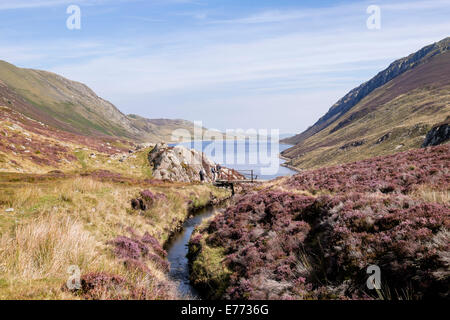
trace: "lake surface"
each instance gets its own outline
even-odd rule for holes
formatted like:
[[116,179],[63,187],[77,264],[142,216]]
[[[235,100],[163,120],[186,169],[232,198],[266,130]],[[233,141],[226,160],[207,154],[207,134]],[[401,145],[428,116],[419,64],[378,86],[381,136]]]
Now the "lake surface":
[[[216,163],[226,167],[241,171],[254,170],[254,174],[258,176],[258,179],[265,180],[270,180],[280,176],[287,176],[295,174],[296,172],[280,165],[286,161],[279,158],[279,154],[283,151],[291,147],[291,145],[276,143],[265,142],[235,141],[199,141],[183,143],[178,144],[188,148],[204,152],[206,156]],[[175,144],[170,145],[175,147]]]
[[[278,153],[290,147],[290,145],[280,144],[262,146],[258,143],[253,144],[248,141],[241,141],[230,143],[203,141],[194,145],[193,143],[182,143],[183,146],[205,152],[209,158],[215,162],[220,163],[226,167],[238,170],[254,170],[259,179],[269,180],[281,176],[288,176],[297,173],[290,169],[280,166],[284,161],[279,158]],[[203,220],[209,218],[215,213],[216,208],[210,207],[199,212],[193,217],[189,219],[184,223],[182,232],[176,235],[171,242],[168,248],[168,260],[171,266],[170,273],[171,278],[179,283],[179,290],[182,295],[186,295],[196,299],[200,299],[198,291],[190,284],[189,277],[189,266],[187,257],[189,240],[195,228],[202,223]],[[268,167],[274,169],[269,173],[264,173]]]

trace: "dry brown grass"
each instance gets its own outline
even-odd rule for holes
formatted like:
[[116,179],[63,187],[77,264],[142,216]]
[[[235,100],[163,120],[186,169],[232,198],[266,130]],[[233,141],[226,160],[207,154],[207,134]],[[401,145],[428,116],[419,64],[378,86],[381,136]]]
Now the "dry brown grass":
[[412,197],[423,200],[427,202],[439,203],[444,204],[450,204],[450,190],[436,190],[428,186],[421,186],[415,191],[411,194]]
[[[76,141],[64,141],[52,136],[45,137],[32,131],[23,124],[0,119],[0,172],[32,173],[39,174],[44,174],[53,170],[60,170],[66,172],[79,172],[99,170],[107,170],[125,175],[130,177],[147,178],[151,177],[152,170],[147,160],[147,155],[151,148],[138,150],[132,154],[127,153],[117,153],[121,150],[113,147],[109,151],[117,154],[111,155],[107,152],[98,152],[94,147],[90,147],[83,145]],[[44,151],[42,146],[57,146],[61,149],[57,152]],[[57,160],[50,163],[33,161],[33,156],[39,158]],[[115,144],[119,147],[128,149],[132,147],[125,145],[119,141]],[[11,149],[5,149],[5,146],[15,146]],[[12,129],[14,126],[21,129]],[[95,141],[99,144],[102,141]],[[13,136],[15,140],[11,140]]]
[[98,244],[95,238],[88,232],[77,218],[56,213],[52,214],[45,213],[23,222],[16,222],[10,232],[2,232],[0,239],[0,298],[5,299],[70,298],[70,296],[60,290],[64,282],[68,277],[68,267],[75,264],[82,270],[93,268],[100,268],[108,265],[107,257],[103,255],[98,255]]
[[[165,185],[151,186],[139,184],[135,185],[99,181],[89,177],[73,177],[71,178],[29,183],[23,182],[0,182],[1,197],[0,206],[0,299],[72,299],[78,297],[61,290],[70,275],[66,271],[70,265],[78,265],[83,274],[91,272],[105,272],[119,275],[134,284],[149,288],[149,298],[177,298],[175,287],[168,278],[167,274],[148,261],[151,277],[146,277],[141,274],[127,270],[121,262],[112,255],[112,247],[107,243],[118,236],[124,235],[129,236],[129,227],[141,235],[147,232],[163,244],[177,225],[187,217],[187,199],[196,199],[198,205],[206,204],[212,194],[223,198],[228,196],[228,192],[208,185]],[[138,195],[144,188],[156,193],[164,193],[169,201],[160,203],[144,214],[131,210],[130,200]],[[5,212],[10,207],[14,208],[14,212]]]

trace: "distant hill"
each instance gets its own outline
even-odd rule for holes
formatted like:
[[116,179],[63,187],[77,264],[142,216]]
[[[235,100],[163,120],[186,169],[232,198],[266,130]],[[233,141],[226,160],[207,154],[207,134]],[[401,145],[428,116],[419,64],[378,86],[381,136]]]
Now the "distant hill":
[[94,137],[114,137],[138,141],[157,142],[170,140],[172,130],[181,128],[192,132],[194,126],[191,122],[180,120],[150,120],[136,116],[128,116],[124,114],[109,102],[99,97],[88,87],[81,83],[69,80],[54,73],[38,70],[20,68],[0,60],[0,82],[1,88],[0,105],[5,105],[33,119],[49,125],[58,129],[77,134]]
[[332,106],[328,113],[307,130],[300,134],[281,141],[295,146],[283,152],[283,156],[290,158],[290,164],[300,168],[310,168],[353,161],[380,155],[388,154],[421,146],[429,130],[438,123],[442,123],[450,114],[450,37],[428,46],[405,58],[396,61],[369,81],[354,89]]
[[[172,133],[176,130],[180,129],[189,131],[189,135],[183,135],[183,139],[187,140],[191,140],[194,135],[194,123],[186,120],[176,119],[148,119],[131,113],[128,117],[132,122],[134,127],[138,128],[139,131],[145,132],[145,136],[148,141],[172,141]],[[203,127],[202,130],[206,130]]]
[[280,134],[280,140],[286,140],[296,135],[292,133],[282,133],[284,134]]

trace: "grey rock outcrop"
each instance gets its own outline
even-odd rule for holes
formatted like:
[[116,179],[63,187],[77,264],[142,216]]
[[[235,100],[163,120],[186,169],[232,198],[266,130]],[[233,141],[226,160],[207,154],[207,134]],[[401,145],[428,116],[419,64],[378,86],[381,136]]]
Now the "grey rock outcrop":
[[154,178],[164,180],[182,182],[189,182],[200,181],[199,171],[203,170],[205,174],[205,182],[213,182],[213,175],[210,169],[215,166],[215,163],[206,157],[204,153],[194,150],[190,150],[182,146],[170,147],[167,144],[161,143],[156,145],[154,149],[149,152],[148,159],[153,168],[153,174]]
[[364,140],[359,140],[361,141],[356,141],[350,142],[344,145],[339,148],[341,150],[346,150],[352,148],[358,147],[363,145],[367,142]]
[[434,127],[429,131],[422,146],[423,147],[436,146],[450,140],[450,125],[447,123],[443,124],[441,124]]

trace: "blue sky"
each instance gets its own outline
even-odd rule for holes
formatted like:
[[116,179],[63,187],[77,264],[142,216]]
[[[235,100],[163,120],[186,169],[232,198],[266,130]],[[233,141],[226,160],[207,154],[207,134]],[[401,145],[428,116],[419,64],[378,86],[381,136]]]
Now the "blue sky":
[[[221,130],[237,128],[276,129],[290,133],[300,132],[311,125],[348,91],[372,77],[394,60],[450,35],[450,0],[366,1],[224,0],[220,1],[194,0],[0,0],[0,59],[25,67],[49,70],[88,85],[102,97],[112,102],[125,113],[135,113],[151,118],[181,118],[191,120],[202,120],[205,126]],[[81,7],[81,30],[66,29],[67,7],[73,3]],[[381,30],[369,30],[366,25],[368,6],[374,4],[381,7]]]

